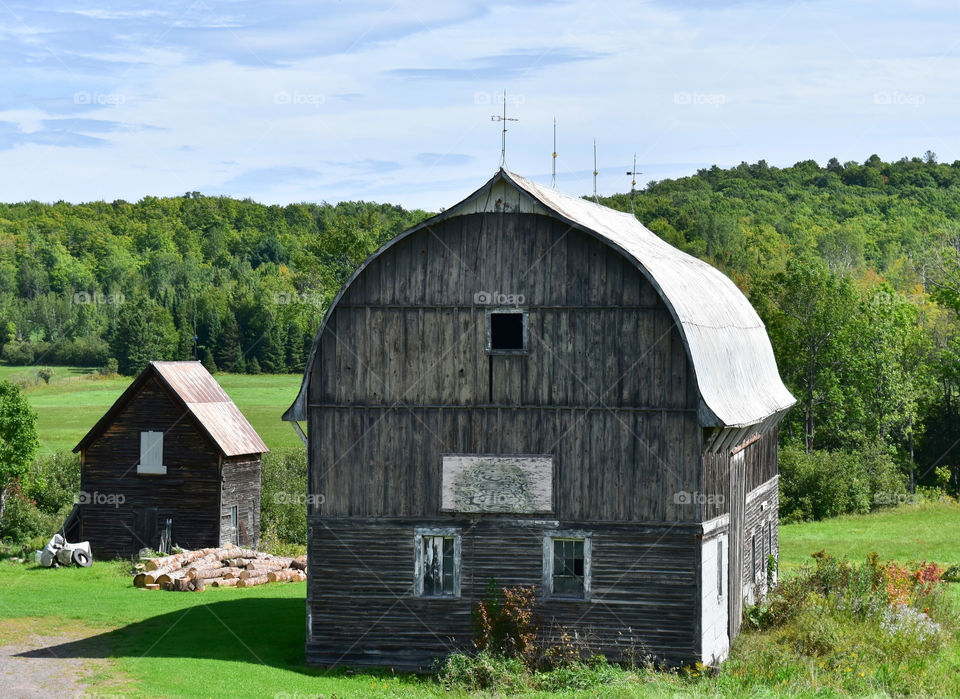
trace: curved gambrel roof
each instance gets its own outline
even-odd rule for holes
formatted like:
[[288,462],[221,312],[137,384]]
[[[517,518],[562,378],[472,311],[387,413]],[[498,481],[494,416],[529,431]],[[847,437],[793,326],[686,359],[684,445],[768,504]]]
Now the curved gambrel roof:
[[502,168],[489,182],[461,202],[390,240],[359,267],[331,304],[313,343],[299,395],[282,419],[290,421],[306,420],[307,382],[324,327],[346,289],[371,261],[402,239],[441,220],[460,215],[489,212],[537,213],[558,218],[614,247],[631,259],[658,291],[678,326],[694,369],[700,397],[699,418],[702,426],[738,428],[775,421],[796,402],[780,378],[769,337],[761,320],[745,296],[728,277],[710,265],[668,244],[640,223],[632,214],[624,213],[541,186]]

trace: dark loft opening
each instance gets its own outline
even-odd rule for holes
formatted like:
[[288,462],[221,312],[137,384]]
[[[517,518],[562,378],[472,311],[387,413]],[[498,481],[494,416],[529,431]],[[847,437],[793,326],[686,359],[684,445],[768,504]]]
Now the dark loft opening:
[[490,349],[494,351],[522,351],[526,349],[524,341],[524,314],[521,310],[514,312],[495,312],[489,314],[490,330]]

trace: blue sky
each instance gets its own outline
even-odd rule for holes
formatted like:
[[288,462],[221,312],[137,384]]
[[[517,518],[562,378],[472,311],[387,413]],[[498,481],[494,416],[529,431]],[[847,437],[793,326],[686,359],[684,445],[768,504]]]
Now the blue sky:
[[766,1],[449,2],[360,0],[356,2],[45,2],[1,0],[0,10],[0,201],[126,199],[200,191],[277,203],[355,199],[384,201],[433,210],[456,202],[491,176],[499,164],[500,132],[491,115],[499,113],[505,89],[508,109],[507,164],[515,171],[549,184],[553,118],[558,119],[558,186],[564,191],[581,195],[592,190],[592,142],[598,140],[601,194],[628,190],[633,152],[637,153],[640,182],[691,174],[701,167],[765,160],[779,166],[806,159],[864,160],[873,152],[888,160],[934,150],[945,163],[960,158],[957,116],[960,112],[960,9],[952,2]]

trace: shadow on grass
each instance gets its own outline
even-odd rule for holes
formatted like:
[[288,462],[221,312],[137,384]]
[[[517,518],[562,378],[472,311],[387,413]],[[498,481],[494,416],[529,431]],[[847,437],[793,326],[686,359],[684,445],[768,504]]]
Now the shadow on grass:
[[44,647],[21,653],[17,657],[36,658],[188,658],[220,660],[265,665],[312,676],[352,674],[351,670],[340,668],[331,670],[307,666],[304,659],[305,627],[305,607],[303,599],[252,598],[202,604],[149,618],[124,627],[78,640]]

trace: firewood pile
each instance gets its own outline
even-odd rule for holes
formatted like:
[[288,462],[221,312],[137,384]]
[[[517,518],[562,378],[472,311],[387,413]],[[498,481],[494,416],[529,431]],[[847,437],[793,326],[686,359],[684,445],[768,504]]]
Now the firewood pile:
[[306,556],[295,558],[277,556],[253,550],[236,547],[200,549],[148,560],[134,576],[134,586],[152,590],[203,591],[207,586],[216,587],[236,586],[242,588],[274,582],[289,581],[297,582],[306,580]]

